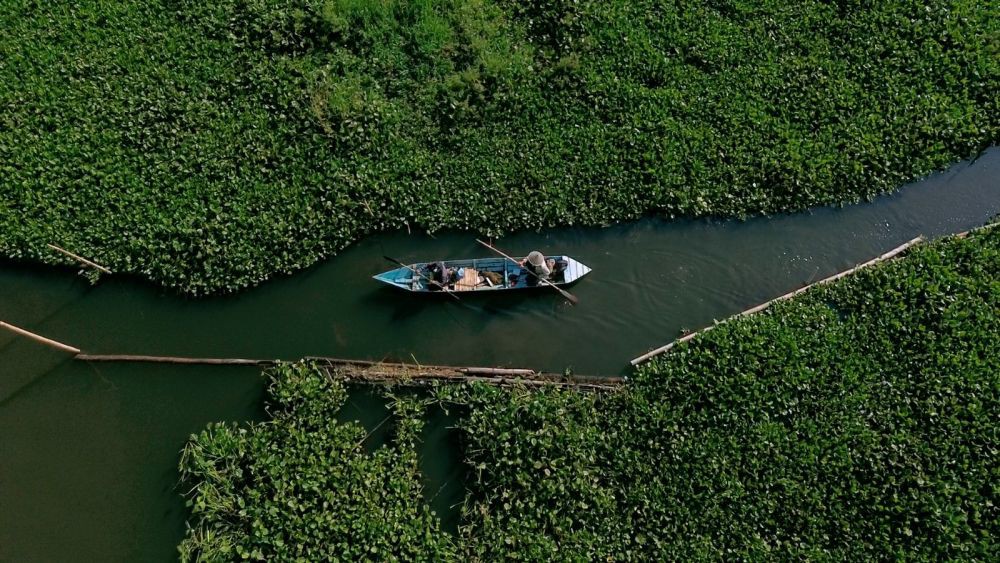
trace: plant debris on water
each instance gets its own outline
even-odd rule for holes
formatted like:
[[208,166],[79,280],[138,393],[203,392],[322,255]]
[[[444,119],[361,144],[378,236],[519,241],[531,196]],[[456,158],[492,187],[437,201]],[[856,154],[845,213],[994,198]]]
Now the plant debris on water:
[[371,232],[414,226],[429,230],[460,228],[491,234],[565,224],[604,225],[652,212],[670,216],[743,216],[867,198],[963,158],[1000,139],[1000,59],[997,55],[996,2],[787,2],[775,0],[678,3],[659,0],[360,0],[82,1],[68,5],[20,0],[0,2],[0,256],[61,263],[45,244],[56,243],[123,273],[132,273],[190,294],[233,291],[307,266]]
[[[994,560],[1000,545],[1000,228],[914,247],[901,259],[875,266],[754,315],[733,319],[641,367],[630,384],[612,395],[584,394],[552,388],[536,391],[503,389],[481,385],[439,387],[436,400],[460,407],[465,459],[471,475],[458,536],[443,535],[420,497],[413,436],[423,409],[414,399],[397,404],[401,439],[372,456],[352,450],[363,430],[330,422],[345,392],[306,364],[272,372],[272,394],[279,402],[272,421],[246,430],[212,427],[186,448],[182,469],[193,490],[194,524],[181,550],[186,554],[217,555],[224,546],[261,560],[292,559],[299,553],[352,556],[368,545],[378,545],[378,559],[431,556],[467,560],[917,559],[940,560]],[[267,536],[256,532],[250,515],[267,514]],[[386,537],[405,537],[409,543],[385,543]],[[291,536],[304,543],[289,551]]]

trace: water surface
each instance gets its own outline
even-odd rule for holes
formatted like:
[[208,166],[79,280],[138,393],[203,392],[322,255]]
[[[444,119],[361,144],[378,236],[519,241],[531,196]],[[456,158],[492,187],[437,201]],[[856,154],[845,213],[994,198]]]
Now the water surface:
[[[131,279],[112,277],[93,287],[70,271],[0,262],[0,318],[92,352],[295,359],[309,354],[450,364],[504,365],[593,374],[621,374],[629,359],[675,338],[683,330],[699,327],[866,260],[921,234],[935,237],[976,227],[1000,213],[1000,149],[992,148],[972,164],[964,163],[870,203],[745,221],[664,221],[652,219],[605,229],[570,228],[508,236],[497,243],[508,253],[522,255],[533,249],[571,255],[595,270],[571,290],[581,301],[573,308],[553,292],[465,297],[458,303],[446,298],[421,298],[378,285],[369,276],[392,267],[383,254],[405,261],[487,256],[471,234],[413,235],[394,233],[371,237],[321,265],[231,297],[190,300]],[[262,383],[256,368],[85,364],[6,333],[0,333],[0,560],[170,560],[182,535],[185,511],[176,487],[177,453],[190,433],[199,431],[210,421],[260,419]],[[429,494],[439,512],[461,499],[453,436],[445,431],[451,419],[435,414],[426,434],[429,445],[422,454]],[[371,426],[384,416],[384,403],[357,393],[344,414]]]

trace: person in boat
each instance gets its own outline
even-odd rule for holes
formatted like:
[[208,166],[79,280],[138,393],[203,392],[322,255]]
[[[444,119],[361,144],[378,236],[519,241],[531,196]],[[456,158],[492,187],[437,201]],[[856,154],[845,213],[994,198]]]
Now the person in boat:
[[520,267],[527,271],[527,284],[530,286],[536,286],[544,280],[548,280],[551,275],[556,262],[552,259],[547,260],[541,252],[537,251],[531,251],[528,256],[519,262]]
[[446,288],[450,281],[450,272],[443,262],[438,262],[431,264],[428,268],[428,282],[427,286],[430,291],[438,291]]
[[429,281],[428,288],[432,291],[437,291],[445,289],[454,289],[454,284],[461,280],[464,276],[464,268],[455,269],[447,266],[442,262],[437,262],[429,265]]

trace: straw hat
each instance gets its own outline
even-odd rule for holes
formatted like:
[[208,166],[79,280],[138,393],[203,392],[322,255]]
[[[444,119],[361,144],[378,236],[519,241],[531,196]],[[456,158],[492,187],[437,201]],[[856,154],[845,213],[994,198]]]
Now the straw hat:
[[535,267],[541,267],[545,263],[545,259],[543,255],[538,251],[532,251],[527,257],[528,263]]

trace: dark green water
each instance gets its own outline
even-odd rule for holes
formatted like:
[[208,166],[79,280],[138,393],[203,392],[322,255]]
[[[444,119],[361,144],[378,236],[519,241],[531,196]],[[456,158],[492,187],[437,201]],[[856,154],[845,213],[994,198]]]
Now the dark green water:
[[[965,163],[868,204],[739,222],[647,220],[606,229],[561,229],[542,234],[524,233],[502,239],[500,246],[519,255],[533,248],[572,255],[595,269],[573,291],[581,301],[576,308],[550,293],[452,300],[420,299],[378,286],[369,276],[391,267],[382,254],[406,261],[486,255],[469,233],[419,237],[398,233],[372,237],[319,266],[232,297],[190,301],[129,279],[109,278],[93,288],[71,271],[0,263],[0,319],[97,353],[169,354],[293,359],[310,354],[434,363],[511,365],[590,374],[620,374],[630,358],[676,337],[681,329],[699,327],[879,254],[919,234],[935,237],[976,227],[1000,212],[1000,149],[993,148],[972,164]],[[171,560],[183,532],[185,513],[176,485],[177,454],[189,435],[216,420],[252,420],[262,417],[261,383],[257,369],[241,368],[83,364],[4,332],[0,336],[0,560]],[[427,493],[439,511],[461,500],[462,489],[450,419],[439,412],[431,417],[422,462],[428,477]],[[384,404],[367,393],[356,393],[343,416],[372,426],[384,417]]]

